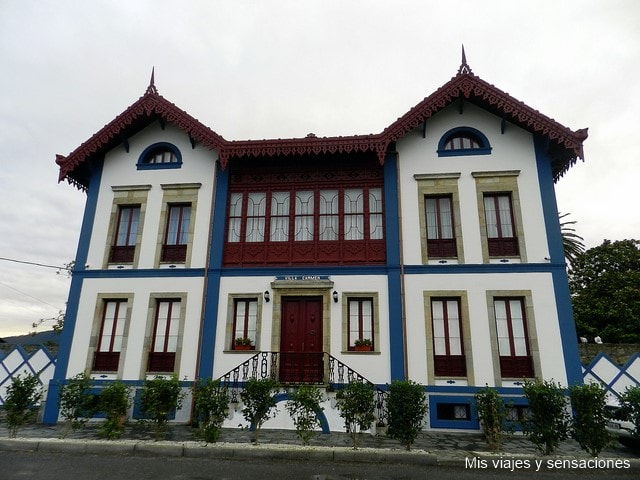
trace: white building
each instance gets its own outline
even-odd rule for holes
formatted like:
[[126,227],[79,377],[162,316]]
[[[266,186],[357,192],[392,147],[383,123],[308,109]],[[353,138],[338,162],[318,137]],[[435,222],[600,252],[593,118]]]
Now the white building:
[[[327,385],[345,382],[356,373],[382,388],[392,380],[409,378],[423,385],[430,401],[429,428],[479,428],[469,404],[479,387],[494,386],[517,407],[522,404],[522,378],[553,379],[566,385],[582,382],[553,183],[581,157],[586,130],[572,131],[474,75],[464,59],[457,75],[380,133],[375,135],[229,142],[159,95],[152,80],[143,97],[66,157],[58,156],[60,178],[87,192],[87,200],[55,378],[50,384],[44,422],[56,423],[58,415],[56,398],[59,382],[83,371],[104,382],[119,379],[138,387],[150,375],[174,373],[181,379],[220,378],[230,382],[242,381],[244,373],[275,376],[285,385],[304,383]],[[328,395],[325,430],[343,428]],[[190,409],[186,407],[175,419],[188,422]],[[236,338],[246,338],[247,346],[236,345]]]

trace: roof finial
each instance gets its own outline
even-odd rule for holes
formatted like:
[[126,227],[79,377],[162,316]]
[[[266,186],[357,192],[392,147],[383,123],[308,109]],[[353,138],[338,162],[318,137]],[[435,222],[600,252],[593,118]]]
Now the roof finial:
[[155,71],[155,67],[152,67],[152,71],[149,85],[145,93],[147,94],[152,93],[157,94],[158,92],[154,82],[155,82],[154,77]]
[[462,44],[462,59],[460,67],[459,66],[458,74],[471,74],[473,73],[470,66],[467,63],[465,51],[464,46],[464,44]]

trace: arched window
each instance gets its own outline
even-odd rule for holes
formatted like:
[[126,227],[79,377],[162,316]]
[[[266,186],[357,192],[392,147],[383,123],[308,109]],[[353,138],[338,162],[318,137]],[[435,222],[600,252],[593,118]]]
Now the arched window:
[[485,155],[491,154],[491,147],[486,136],[476,129],[469,127],[457,127],[446,132],[441,138],[439,142],[437,151],[439,156]]
[[181,153],[175,145],[164,142],[160,142],[149,146],[142,153],[139,158],[137,165],[138,169],[154,169],[181,168],[182,162]]

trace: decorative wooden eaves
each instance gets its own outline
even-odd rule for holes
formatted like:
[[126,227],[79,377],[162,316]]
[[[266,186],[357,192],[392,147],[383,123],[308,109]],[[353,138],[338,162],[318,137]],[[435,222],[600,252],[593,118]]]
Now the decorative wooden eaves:
[[463,58],[463,62],[456,76],[393,123],[381,133],[389,144],[403,137],[410,131],[418,127],[423,128],[427,120],[454,102],[468,101],[500,117],[503,123],[507,121],[518,126],[531,133],[540,135],[548,141],[548,152],[552,155],[554,180],[558,180],[578,159],[584,159],[583,144],[588,135],[587,128],[573,131],[525,104],[473,74]]
[[231,158],[254,157],[267,157],[312,154],[331,154],[359,152],[375,152],[381,164],[384,163],[384,157],[388,144],[380,135],[369,135],[345,137],[317,137],[310,133],[306,138],[288,139],[233,141],[228,142],[220,153],[221,165],[224,169]]
[[220,151],[225,140],[216,133],[163,97],[158,93],[153,81],[153,74],[152,80],[144,95],[96,133],[87,141],[81,145],[67,156],[56,155],[56,162],[59,166],[59,181],[66,180],[80,189],[87,190],[90,173],[88,164],[91,158],[103,156],[107,151],[118,145],[123,145],[127,146],[129,137],[157,120],[162,125],[170,122],[187,133],[193,146],[196,141],[213,150]]
[[416,127],[424,128],[428,119],[454,102],[471,102],[501,118],[503,132],[507,121],[546,139],[548,151],[552,158],[553,177],[556,181],[579,159],[584,159],[582,144],[587,137],[587,128],[573,131],[474,75],[463,54],[463,60],[456,76],[378,134],[342,137],[317,137],[311,133],[306,138],[228,141],[158,94],[152,75],[149,87],[141,98],[66,157],[57,154],[56,162],[60,167],[59,181],[65,180],[81,189],[86,189],[90,175],[87,162],[91,157],[100,155],[125,141],[128,137],[157,120],[163,123],[172,123],[187,133],[193,147],[198,142],[217,152],[223,169],[232,158],[285,156],[312,154],[336,154],[356,152],[374,152],[382,165],[388,148]]

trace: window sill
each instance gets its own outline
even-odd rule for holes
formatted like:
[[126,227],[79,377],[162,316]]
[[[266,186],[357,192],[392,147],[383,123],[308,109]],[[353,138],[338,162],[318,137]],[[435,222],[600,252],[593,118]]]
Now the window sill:
[[380,355],[381,353],[380,351],[374,350],[364,351],[348,350],[344,350],[340,353],[345,354],[366,355]]

